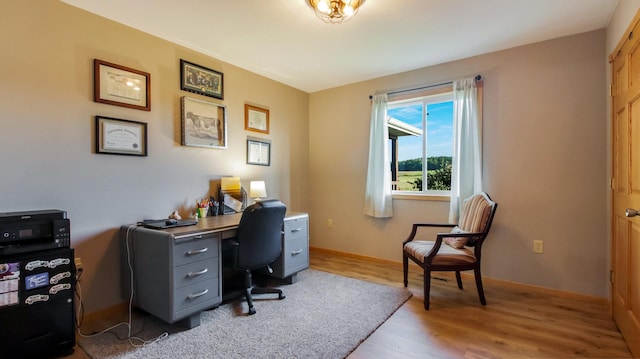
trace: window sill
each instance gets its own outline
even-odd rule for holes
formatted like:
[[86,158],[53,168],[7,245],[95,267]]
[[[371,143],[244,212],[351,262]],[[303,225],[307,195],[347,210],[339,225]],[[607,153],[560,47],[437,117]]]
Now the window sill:
[[396,193],[392,193],[392,198],[400,200],[410,200],[431,201],[435,201],[450,202],[450,195],[438,195],[428,194],[414,193],[398,192]]

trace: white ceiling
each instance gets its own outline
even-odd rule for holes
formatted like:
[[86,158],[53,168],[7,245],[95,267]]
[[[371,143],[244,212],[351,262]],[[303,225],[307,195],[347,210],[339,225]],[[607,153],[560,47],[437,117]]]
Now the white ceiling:
[[317,18],[305,0],[60,0],[67,3],[240,67],[307,92],[311,92],[415,69],[559,37],[605,28],[619,0],[366,0],[357,15],[345,24],[326,24]]

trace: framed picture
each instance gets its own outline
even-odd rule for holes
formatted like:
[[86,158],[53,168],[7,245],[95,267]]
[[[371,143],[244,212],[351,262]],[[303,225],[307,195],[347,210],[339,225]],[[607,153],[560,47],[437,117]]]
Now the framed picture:
[[182,116],[182,145],[189,146],[216,148],[227,148],[227,131],[226,106],[217,104],[210,102],[184,96],[181,98]]
[[106,62],[98,59],[94,59],[94,101],[96,102],[142,110],[151,111],[150,98],[150,74],[145,72]]
[[246,104],[245,105],[245,130],[269,134],[269,110]]
[[141,156],[147,156],[147,123],[106,117],[99,116],[95,116],[95,152],[101,154],[111,154]]
[[270,143],[252,139],[247,139],[247,164],[270,166]]
[[219,99],[223,99],[223,73],[201,66],[192,63],[182,59],[180,60],[181,90],[212,97]]

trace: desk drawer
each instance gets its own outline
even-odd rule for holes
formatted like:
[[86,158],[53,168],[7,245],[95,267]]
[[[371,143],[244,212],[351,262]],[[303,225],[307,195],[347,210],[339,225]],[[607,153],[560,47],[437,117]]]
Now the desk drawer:
[[173,255],[174,265],[177,266],[189,263],[219,256],[219,235],[216,233],[199,236],[194,236],[186,240],[182,238],[180,243],[175,245]]
[[200,261],[178,266],[174,268],[174,288],[180,288],[200,281],[213,279],[219,276],[219,257],[213,257],[215,258],[210,258]]
[[216,277],[212,280],[201,281],[175,290],[174,295],[174,319],[178,320],[196,311],[196,309],[204,309],[220,304],[220,296],[218,284],[220,279]]
[[304,219],[288,220],[284,222],[284,236],[286,240],[302,237],[307,238],[308,236],[308,222],[307,218],[302,218]]
[[283,276],[287,276],[307,268],[309,267],[309,257],[307,236],[305,231],[305,236],[294,238],[285,238],[282,256],[284,263],[284,271]]

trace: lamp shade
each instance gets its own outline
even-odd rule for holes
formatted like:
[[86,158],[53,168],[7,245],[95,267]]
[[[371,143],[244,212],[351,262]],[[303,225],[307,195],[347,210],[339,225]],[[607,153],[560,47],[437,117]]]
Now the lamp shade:
[[261,197],[265,197],[267,196],[265,183],[264,181],[251,181],[250,184],[249,197],[256,197],[254,198],[258,199]]

